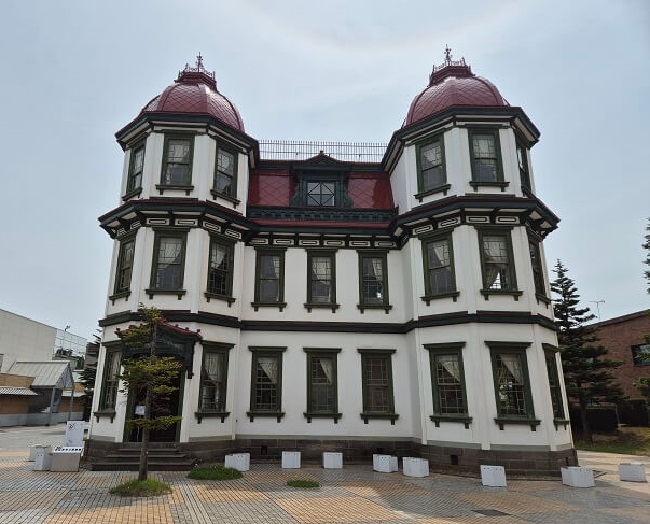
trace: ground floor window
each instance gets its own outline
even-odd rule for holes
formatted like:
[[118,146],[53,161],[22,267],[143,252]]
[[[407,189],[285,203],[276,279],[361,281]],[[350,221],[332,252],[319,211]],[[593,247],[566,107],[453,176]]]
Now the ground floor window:
[[310,349],[305,349],[307,356],[307,409],[304,414],[308,422],[313,418],[332,418],[336,424],[341,415],[338,411],[337,376],[337,355],[341,349]]
[[398,416],[395,411],[395,407],[393,391],[392,364],[391,358],[395,351],[388,349],[381,350],[377,349],[372,350],[358,349],[361,356],[362,384],[362,403],[363,409],[361,416],[365,424],[371,419],[388,419],[393,425]]
[[248,347],[252,353],[250,410],[248,414],[251,421],[256,417],[265,416],[277,417],[278,423],[284,415],[281,409],[282,385],[282,353],[286,351],[286,347],[252,347]]

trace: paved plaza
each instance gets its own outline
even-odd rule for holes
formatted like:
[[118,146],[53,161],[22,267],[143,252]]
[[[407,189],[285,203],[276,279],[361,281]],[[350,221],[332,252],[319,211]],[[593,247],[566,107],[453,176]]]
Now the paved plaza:
[[[186,478],[186,472],[152,472],[151,477],[163,480],[171,485],[173,492],[166,496],[144,499],[121,498],[108,494],[109,488],[135,476],[133,472],[80,471],[76,472],[46,472],[32,471],[33,464],[27,461],[29,445],[41,443],[59,444],[63,441],[65,425],[53,427],[0,429],[0,523],[91,524],[118,524],[261,523],[436,524],[499,524],[532,523],[621,524],[650,523],[650,484],[619,482],[617,472],[618,462],[646,462],[646,470],[650,472],[650,458],[597,453],[580,453],[580,465],[593,467],[597,476],[594,488],[570,488],[557,481],[509,481],[506,488],[482,487],[480,480],[433,474],[423,479],[406,478],[400,473],[377,473],[369,466],[350,466],[340,470],[327,470],[313,466],[295,470],[282,470],[279,465],[253,465],[242,479],[224,482],[194,481]],[[317,480],[322,487],[314,489],[290,488],[285,483],[291,479]]]

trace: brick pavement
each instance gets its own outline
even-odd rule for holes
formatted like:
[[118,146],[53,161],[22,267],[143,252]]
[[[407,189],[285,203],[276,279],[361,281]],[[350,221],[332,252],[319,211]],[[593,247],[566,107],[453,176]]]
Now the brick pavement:
[[[421,479],[406,478],[400,473],[376,473],[368,466],[350,466],[340,470],[327,470],[311,466],[296,470],[283,470],[277,465],[256,465],[239,480],[223,482],[195,481],[186,478],[186,472],[154,472],[150,476],[168,482],[173,489],[171,495],[145,499],[131,499],[112,496],[107,492],[109,488],[135,476],[129,472],[80,471],[76,472],[32,472],[32,463],[27,462],[28,445],[36,443],[61,443],[64,431],[61,426],[48,428],[5,428],[0,431],[0,523],[51,524],[159,524],[221,523],[238,524],[263,522],[268,524],[285,523],[320,524],[332,523],[363,524],[502,524],[528,523],[623,524],[650,523],[650,485],[617,481],[616,466],[618,462],[643,461],[650,467],[650,457],[631,457],[596,453],[580,454],[582,464],[594,467],[598,476],[595,488],[570,488],[557,481],[509,481],[506,488],[483,487],[478,479],[436,475]],[[316,489],[292,488],[286,485],[287,480],[295,478],[317,480],[322,486]]]

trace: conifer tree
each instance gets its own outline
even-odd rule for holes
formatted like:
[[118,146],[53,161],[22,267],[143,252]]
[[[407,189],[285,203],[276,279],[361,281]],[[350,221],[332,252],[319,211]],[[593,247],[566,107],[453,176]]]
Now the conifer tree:
[[554,270],[556,278],[551,284],[551,290],[556,296],[553,301],[553,307],[556,323],[559,348],[561,353],[567,397],[578,405],[582,427],[582,437],[588,441],[592,441],[592,432],[587,416],[587,407],[593,402],[616,402],[623,399],[622,388],[615,382],[610,370],[617,367],[622,363],[606,358],[608,351],[604,346],[598,344],[594,328],[585,324],[595,318],[588,307],[580,308],[580,297],[574,281],[567,276],[568,269],[558,260]]
[[167,415],[154,417],[153,413],[156,403],[168,398],[170,394],[179,388],[170,385],[181,369],[181,364],[172,357],[163,357],[156,355],[156,342],[160,326],[164,324],[165,320],[160,311],[155,308],[146,308],[140,304],[139,312],[144,322],[138,325],[131,325],[123,330],[117,329],[116,334],[122,341],[125,349],[134,350],[138,353],[137,357],[125,359],[123,363],[123,370],[119,378],[125,385],[125,390],[131,395],[143,395],[144,401],[143,412],[141,418],[127,420],[128,426],[140,428],[142,432],[138,480],[148,480],[148,453],[151,430],[166,429],[180,420],[180,416]]
[[644,264],[649,267],[644,271],[647,282],[647,291],[650,295],[650,218],[648,218],[648,223],[646,227],[647,233],[645,237],[645,242],[641,245],[646,251],[646,258]]

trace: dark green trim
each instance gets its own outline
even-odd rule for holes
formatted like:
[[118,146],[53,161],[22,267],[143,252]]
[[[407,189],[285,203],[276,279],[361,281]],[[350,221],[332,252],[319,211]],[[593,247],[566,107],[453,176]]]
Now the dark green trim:
[[[130,148],[129,159],[129,163],[126,188],[123,198],[125,200],[132,197],[135,194],[140,192],[142,187],[142,179],[144,172],[144,163],[146,155],[146,137]],[[138,152],[142,151],[142,165],[139,172],[135,172],[135,158]],[[139,183],[136,182],[135,178],[138,173],[140,177]]]
[[[250,408],[247,412],[250,422],[253,422],[255,417],[272,417],[277,418],[278,424],[285,415],[282,409],[282,354],[287,350],[287,346],[248,346],[248,350],[252,352],[251,365],[250,396]],[[277,382],[276,386],[277,392],[277,404],[275,409],[261,410],[257,408],[255,400],[255,380],[257,361],[258,357],[271,357],[276,359],[277,363]]]
[[247,217],[251,219],[263,219],[284,220],[288,221],[287,226],[291,226],[291,222],[333,222],[356,223],[380,223],[388,225],[398,214],[393,210],[355,209],[346,208],[344,209],[330,207],[292,208],[282,208],[255,206],[247,209]]
[[[187,233],[178,229],[155,229],[154,246],[151,270],[150,287],[145,290],[151,300],[155,294],[168,294],[177,295],[179,300],[187,292],[183,289],[183,285],[185,266],[185,255],[187,240]],[[160,249],[160,245],[163,238],[173,238],[181,240],[180,280],[178,288],[165,288],[156,286],[156,275],[159,262]]]
[[[309,424],[313,418],[332,418],[335,424],[336,424],[343,414],[338,411],[338,384],[337,361],[337,355],[341,352],[341,348],[302,348],[306,354],[306,379],[307,387],[306,410],[303,414]],[[317,411],[313,409],[313,386],[312,382],[313,362],[314,357],[326,358],[331,359],[332,365],[332,382],[333,396],[332,409],[327,411]]]
[[[441,192],[446,196],[447,192],[452,186],[447,183],[446,164],[445,146],[444,139],[444,131],[416,144],[416,154],[417,176],[418,193],[414,196],[421,202],[425,196]],[[422,162],[422,150],[426,147],[434,144],[438,141],[441,152],[442,184],[435,186],[425,187],[424,180],[424,176]]]
[[127,201],[133,198],[137,197],[142,193],[142,189],[138,187],[138,189],[125,193],[122,197],[122,201],[126,202]]
[[542,344],[548,380],[555,428],[567,418],[564,409],[564,399],[562,391],[562,381],[560,377],[559,370],[557,363],[557,355],[560,349],[548,344]]
[[204,411],[198,410],[194,412],[198,424],[201,424],[203,418],[220,418],[222,423],[224,423],[226,418],[230,415],[230,411],[222,411],[224,412],[216,411]]
[[[133,270],[133,265],[135,257],[135,250],[137,230],[135,231],[131,231],[119,239],[119,246],[117,262],[115,268],[113,294],[109,298],[114,305],[115,299],[124,297],[128,298],[130,294],[130,288]],[[120,286],[121,274],[124,269],[126,247],[130,244],[132,244],[132,258],[130,262],[130,272],[128,280],[128,284],[124,286]]]
[[[354,204],[348,194],[347,183],[349,168],[348,164],[334,160],[325,155],[320,155],[310,159],[294,164],[291,169],[293,175],[297,181],[294,195],[290,199],[290,206],[296,208],[305,208],[320,211],[335,208],[349,208]],[[334,206],[310,206],[308,198],[308,183],[334,183]]]
[[194,185],[171,185],[156,184],[155,187],[159,192],[160,196],[164,194],[165,190],[173,190],[184,191],[186,195],[190,195],[194,188]]
[[522,141],[518,133],[515,132],[516,146],[516,156],[520,177],[520,182],[523,194],[528,195],[532,195],[532,190],[528,154],[528,148]]
[[[315,308],[326,308],[331,309],[333,313],[341,306],[336,303],[336,250],[310,249],[307,253],[307,298],[304,306],[309,313]],[[313,260],[315,257],[326,258],[330,258],[330,300],[327,302],[314,301],[312,283],[313,285],[312,274]]]
[[115,410],[98,410],[93,412],[93,414],[96,418],[96,421],[99,422],[100,418],[105,417],[110,418],[110,422],[113,423],[116,414]]
[[[503,430],[506,424],[522,424],[530,426],[531,431],[535,431],[541,421],[535,418],[534,404],[530,387],[530,383],[526,352],[531,343],[527,342],[499,341],[484,341],[489,348],[493,375],[493,381],[497,413],[497,417],[494,419],[500,430]],[[523,386],[525,415],[514,415],[503,413],[500,401],[498,376],[496,364],[496,358],[500,355],[516,355],[519,359],[521,366]]]
[[[516,271],[512,240],[511,227],[486,226],[481,226],[477,225],[476,227],[478,234],[478,244],[480,255],[482,279],[483,288],[480,291],[487,301],[490,295],[508,295],[513,296],[516,301],[524,293],[517,289]],[[507,288],[491,289],[488,284],[487,280],[486,267],[487,261],[484,246],[484,242],[485,236],[491,236],[502,237],[505,241],[506,248],[508,256],[508,274],[509,285]]]
[[[429,357],[431,386],[433,406],[433,413],[430,417],[430,420],[435,423],[435,427],[439,427],[440,422],[461,422],[465,424],[465,428],[468,429],[472,419],[468,413],[468,406],[466,388],[466,382],[464,370],[464,364],[462,356],[462,350],[466,344],[463,340],[460,342],[436,343],[424,344],[424,348],[429,352]],[[438,379],[436,367],[436,356],[454,356],[457,358],[460,375],[461,399],[465,410],[460,413],[443,413],[440,400],[440,387],[438,383]]]
[[[256,255],[255,274],[254,301],[250,303],[255,312],[261,307],[277,307],[281,313],[287,305],[284,299],[285,295],[285,264],[286,248],[255,246]],[[261,276],[261,258],[267,256],[277,256],[279,260],[278,295],[278,301],[264,301],[260,300]]]
[[[420,298],[425,301],[428,307],[431,300],[439,298],[452,298],[455,303],[460,293],[457,290],[457,286],[455,272],[455,262],[453,240],[453,232],[448,230],[443,232],[438,232],[421,237],[421,244],[423,264],[423,273],[425,288],[425,295]],[[432,262],[429,258],[429,244],[446,240],[449,253],[449,260],[453,290],[439,293],[434,293],[432,289],[429,274],[432,267]]]
[[[394,349],[370,349],[358,348],[357,350],[361,357],[361,370],[362,398],[363,408],[360,416],[366,425],[371,419],[382,420],[390,420],[392,426],[400,416],[395,412],[394,389],[392,371],[392,355],[397,351]],[[380,359],[386,362],[387,378],[388,407],[386,411],[376,411],[370,410],[370,395],[369,386],[366,380],[368,361],[371,359]]]
[[544,279],[543,263],[541,255],[540,241],[536,238],[529,234],[528,237],[528,248],[535,293],[536,297],[547,305],[550,303],[550,299],[547,295],[545,277]]
[[[359,303],[356,307],[363,313],[365,309],[382,309],[388,314],[391,308],[389,298],[389,282],[388,275],[387,250],[358,250],[359,290]],[[363,261],[368,258],[373,259],[380,259],[382,266],[382,297],[378,300],[373,300],[364,296],[364,282]]]
[[489,181],[470,181],[470,186],[474,187],[474,191],[478,191],[478,188],[483,187],[496,187],[500,188],[501,192],[505,192],[505,189],[509,186],[509,182],[499,181],[487,182]]
[[[155,187],[160,190],[162,195],[164,189],[182,189],[186,190],[186,195],[193,188],[192,183],[194,150],[195,134],[191,133],[165,133],[164,140],[162,163],[160,180],[160,184]],[[188,162],[176,162],[176,164],[183,165],[188,165],[189,169],[188,179],[185,184],[174,184],[165,181],[165,173],[169,164],[168,155],[169,142],[173,140],[182,140],[190,142],[190,150]]]
[[[470,128],[468,130],[468,138],[470,153],[470,164],[472,176],[470,183],[476,192],[479,186],[487,185],[490,186],[500,187],[503,192],[508,183],[504,181],[503,164],[500,143],[499,128],[480,127]],[[488,135],[493,137],[496,156],[495,158],[496,168],[496,180],[480,180],[477,175],[475,167],[475,161],[473,144],[475,135]]]
[[[221,140],[217,140],[216,149],[215,166],[213,176],[213,182],[211,190],[211,195],[215,198],[222,198],[232,202],[237,206],[240,202],[237,198],[238,166],[239,167],[238,151],[237,149],[227,145],[225,146],[221,145]],[[230,194],[220,192],[217,188],[217,182],[218,174],[221,173],[218,169],[219,163],[219,151],[223,151],[233,156],[233,160],[234,164],[233,169],[233,174],[231,180],[231,189]],[[227,176],[225,172],[223,174]]]

